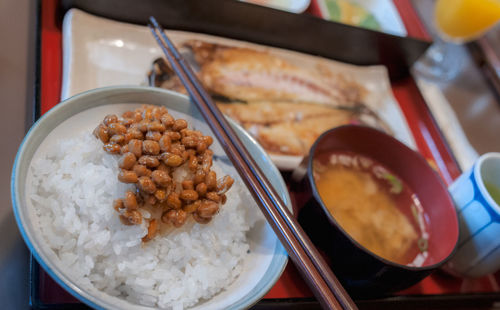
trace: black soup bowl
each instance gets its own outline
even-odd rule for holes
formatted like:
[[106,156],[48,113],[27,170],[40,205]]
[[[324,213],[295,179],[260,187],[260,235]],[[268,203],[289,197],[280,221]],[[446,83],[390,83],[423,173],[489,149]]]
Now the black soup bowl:
[[[297,202],[300,209],[298,221],[313,242],[326,257],[333,271],[350,294],[356,298],[371,298],[388,294],[407,288],[418,282],[446,262],[453,253],[458,240],[458,224],[456,211],[447,189],[436,172],[430,167],[422,156],[387,134],[372,128],[354,125],[346,125],[329,130],[320,136],[311,148],[307,165],[307,174],[298,182],[293,185],[299,193]],[[313,160],[328,161],[332,154],[337,154],[346,152],[368,158],[388,169],[407,185],[418,198],[422,212],[420,222],[425,222],[425,252],[419,244],[420,252],[410,264],[402,264],[382,258],[359,243],[341,226],[332,213],[328,210],[318,192],[313,174]],[[404,216],[410,217],[414,216],[410,210],[400,210]],[[383,225],[391,225],[390,219]]]

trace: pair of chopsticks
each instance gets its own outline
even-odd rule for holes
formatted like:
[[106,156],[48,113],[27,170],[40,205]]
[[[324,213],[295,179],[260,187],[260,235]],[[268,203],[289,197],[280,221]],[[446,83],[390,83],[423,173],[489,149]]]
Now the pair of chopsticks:
[[218,108],[213,102],[210,96],[203,87],[192,70],[182,57],[154,17],[150,17],[149,28],[160,46],[169,62],[210,127],[236,169],[255,199],[276,234],[321,304],[324,309],[358,309],[311,242],[301,227],[288,211],[286,206],[255,162]]

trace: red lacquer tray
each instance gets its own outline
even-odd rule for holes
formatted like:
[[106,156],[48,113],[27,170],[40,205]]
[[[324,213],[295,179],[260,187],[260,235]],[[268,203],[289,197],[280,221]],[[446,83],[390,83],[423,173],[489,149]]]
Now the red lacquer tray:
[[[393,296],[372,300],[364,300],[356,301],[360,308],[406,309],[411,308],[425,309],[431,307],[455,309],[462,308],[487,308],[500,299],[497,274],[473,280],[464,280],[452,277],[439,270],[416,285]],[[392,90],[403,112],[420,151],[439,172],[445,182],[449,184],[460,174],[460,170],[446,142],[432,116],[411,75],[392,83]],[[61,15],[57,12],[59,5],[58,0],[47,0],[40,3],[39,63],[40,67],[38,90],[35,115],[37,117],[46,112],[60,101],[62,61],[61,34]],[[280,279],[259,304],[254,307],[260,309],[315,309],[319,307],[310,291],[299,275],[293,264],[289,263]],[[32,259],[31,304],[36,309],[73,309],[86,307],[64,290]],[[413,8],[410,0],[394,0],[410,36],[424,39],[428,37]],[[318,14],[318,9],[314,0],[308,10],[308,14]],[[289,176],[284,174],[285,181]]]

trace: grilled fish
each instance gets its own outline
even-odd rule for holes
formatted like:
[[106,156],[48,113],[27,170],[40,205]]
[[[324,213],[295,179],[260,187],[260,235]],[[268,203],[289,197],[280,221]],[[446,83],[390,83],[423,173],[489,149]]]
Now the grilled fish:
[[324,74],[320,71],[307,70],[296,66],[280,58],[267,53],[246,48],[231,47],[199,41],[187,41],[184,46],[191,49],[200,68],[199,76],[203,84],[214,93],[231,99],[235,98],[245,101],[276,101],[311,102],[335,106],[347,106],[362,102],[363,89],[359,84],[348,81],[340,75]]
[[[365,124],[390,132],[390,128],[370,109],[362,102],[366,90],[355,82],[350,81],[339,74],[334,74],[327,69],[311,70],[296,66],[283,59],[265,52],[198,41],[187,41],[182,46],[192,52],[192,56],[196,62],[198,76],[206,89],[210,92],[221,111],[235,120],[248,130],[268,152],[277,154],[302,156],[307,154],[311,146],[318,136],[328,129],[350,123]],[[179,79],[163,59],[156,59],[148,76],[150,85],[174,90],[183,93],[187,93]]]

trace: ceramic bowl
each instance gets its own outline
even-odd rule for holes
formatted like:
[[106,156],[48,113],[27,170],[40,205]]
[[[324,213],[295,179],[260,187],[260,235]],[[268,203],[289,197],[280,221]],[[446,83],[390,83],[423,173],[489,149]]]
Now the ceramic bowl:
[[[331,264],[332,269],[349,293],[356,297],[372,297],[397,291],[408,287],[418,282],[447,261],[454,251],[457,243],[459,230],[456,211],[447,189],[436,172],[429,166],[423,157],[389,135],[368,127],[349,125],[333,129],[320,136],[311,149],[307,169],[307,174],[302,183],[304,192],[310,193],[299,213],[299,221],[314,243],[325,253]],[[312,163],[317,158],[328,156],[335,152],[349,152],[373,159],[391,171],[407,184],[420,201],[423,208],[422,221],[426,221],[427,250],[415,256],[410,265],[403,265],[383,258],[375,254],[354,240],[335,219],[335,215],[329,212],[318,193],[313,176]],[[411,210],[401,210],[409,218],[413,216]]]
[[[91,291],[83,288],[62,266],[54,251],[48,247],[41,233],[33,207],[27,196],[27,181],[30,165],[39,148],[47,147],[47,143],[55,139],[72,136],[78,130],[90,130],[98,124],[106,114],[116,113],[145,104],[165,105],[175,117],[183,116],[192,125],[205,132],[211,132],[194,105],[187,97],[166,90],[144,87],[108,87],[89,91],[70,98],[57,105],[36,122],[26,136],[20,147],[14,164],[11,182],[11,192],[14,211],[18,226],[26,243],[36,259],[55,281],[74,296],[91,307],[99,309],[146,309],[146,308],[121,299],[111,297],[95,289]],[[287,254],[269,225],[263,220],[255,225],[247,234],[250,244],[250,252],[243,262],[243,271],[230,286],[210,299],[199,303],[194,309],[240,309],[249,307],[260,300],[279,278],[287,262]],[[234,129],[264,173],[269,179],[287,206],[291,207],[290,198],[284,182],[279,172],[262,148],[247,133],[234,123],[230,121]],[[229,162],[218,142],[215,142],[212,148],[220,160]]]

